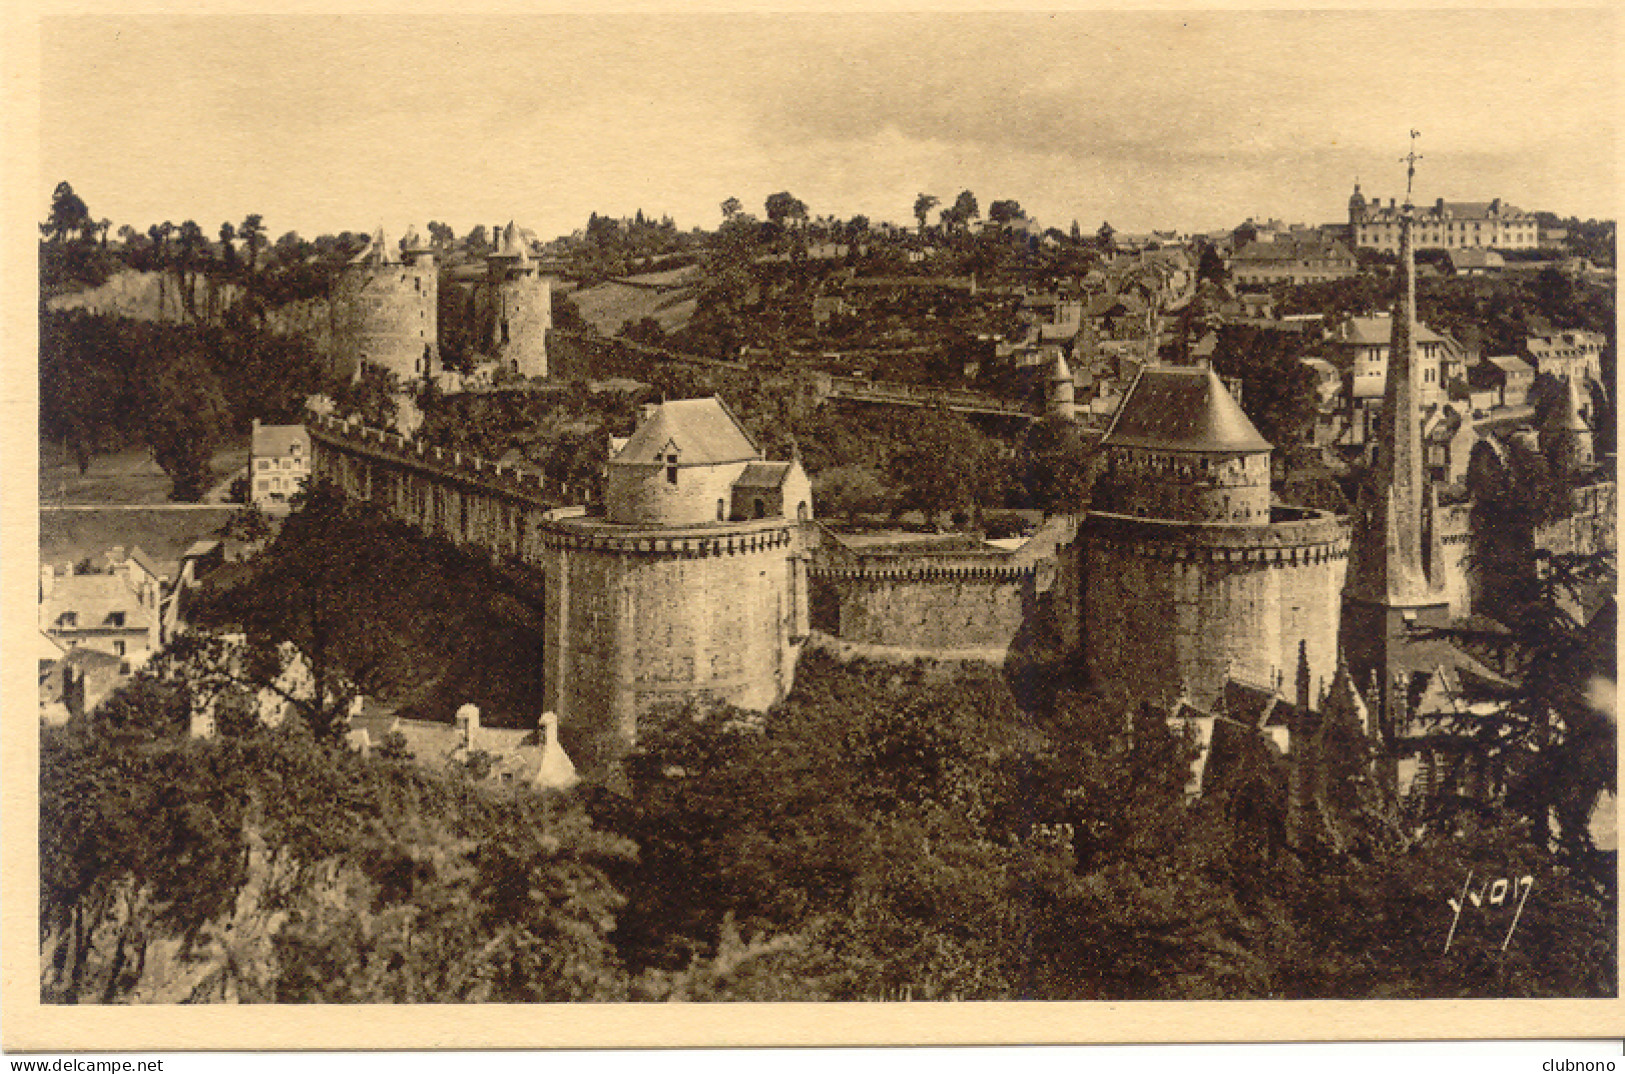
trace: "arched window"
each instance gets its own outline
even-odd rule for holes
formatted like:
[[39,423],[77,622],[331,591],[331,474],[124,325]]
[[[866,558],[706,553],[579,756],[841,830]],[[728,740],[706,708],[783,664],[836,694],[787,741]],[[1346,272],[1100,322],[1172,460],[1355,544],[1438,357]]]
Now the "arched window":
[[799,521],[807,521],[809,517],[809,511],[807,501],[799,501],[797,508],[797,517]]

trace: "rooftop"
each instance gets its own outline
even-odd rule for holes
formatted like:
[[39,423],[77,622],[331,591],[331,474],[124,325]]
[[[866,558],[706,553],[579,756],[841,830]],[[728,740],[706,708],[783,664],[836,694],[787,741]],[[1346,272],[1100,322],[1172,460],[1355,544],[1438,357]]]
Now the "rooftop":
[[252,454],[257,457],[284,456],[293,454],[295,445],[302,454],[309,454],[309,435],[303,424],[289,425],[256,425],[252,431],[251,446]]
[[1271,450],[1272,445],[1264,439],[1210,367],[1149,366],[1142,369],[1121,404],[1103,443],[1107,446],[1139,447],[1183,451],[1220,452],[1259,452]]
[[670,447],[675,449],[680,466],[713,465],[761,459],[762,453],[739,421],[717,396],[671,401],[655,405],[610,463],[624,465],[655,464],[662,462]]

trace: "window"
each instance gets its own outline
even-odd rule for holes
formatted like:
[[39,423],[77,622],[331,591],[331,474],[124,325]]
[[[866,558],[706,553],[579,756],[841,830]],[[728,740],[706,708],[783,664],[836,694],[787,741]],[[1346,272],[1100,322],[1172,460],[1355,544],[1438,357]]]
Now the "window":
[[724,500],[718,499],[716,502],[716,513],[717,521],[724,521],[726,517],[726,508]]
[[766,509],[764,501],[759,497],[754,499],[753,508],[754,506],[754,517],[759,519],[766,517]]
[[258,462],[258,469],[263,470],[269,469],[271,464],[269,459],[260,459]]
[[122,656],[126,655],[126,642],[123,640],[115,640],[113,644],[115,655]]
[[77,613],[69,611],[61,613],[58,619],[58,627],[63,628],[72,629],[77,627]]
[[107,620],[107,625],[116,628],[121,628],[125,626],[125,613],[121,611],[117,611],[108,613]]
[[666,480],[668,484],[675,485],[678,483],[678,470],[677,465],[678,457],[674,452],[666,456]]

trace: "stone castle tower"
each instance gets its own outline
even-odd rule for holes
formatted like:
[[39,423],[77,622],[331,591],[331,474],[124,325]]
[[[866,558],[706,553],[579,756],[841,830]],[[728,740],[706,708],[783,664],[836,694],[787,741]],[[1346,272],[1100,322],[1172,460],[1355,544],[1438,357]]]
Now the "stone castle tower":
[[538,271],[519,230],[511,220],[505,228],[495,229],[493,250],[487,257],[487,276],[477,291],[476,314],[477,336],[483,351],[497,360],[505,370],[526,377],[545,377],[549,371],[545,336],[551,327],[551,284]]
[[336,356],[359,376],[365,362],[392,372],[404,384],[432,376],[438,353],[437,271],[432,251],[411,229],[397,247],[388,241],[381,227],[341,274],[332,305],[333,334]]
[[1390,353],[1385,384],[1382,430],[1375,467],[1357,503],[1347,584],[1342,603],[1342,636],[1350,669],[1359,685],[1379,684],[1374,701],[1381,721],[1389,713],[1386,698],[1395,676],[1402,672],[1401,652],[1414,631],[1446,625],[1451,617],[1446,564],[1442,548],[1436,492],[1424,469],[1421,411],[1423,368],[1416,354],[1416,280],[1413,237],[1414,210],[1408,200],[1401,213],[1399,293],[1392,322]]
[[788,693],[800,644],[809,633],[806,548],[801,523],[811,519],[811,488],[799,462],[770,462],[719,398],[672,401],[649,407],[635,433],[613,453],[606,467],[604,506],[600,514],[572,508],[541,523],[545,585],[545,700],[592,767],[618,758],[635,741],[638,716],[661,702],[705,698],[762,711]]
[[1338,595],[1342,587],[1348,546],[1346,528],[1330,513],[1270,503],[1270,444],[1262,438],[1213,370],[1205,367],[1150,366],[1139,372],[1102,443],[1107,465],[1097,503],[1081,520],[1076,547],[1084,665],[1096,688],[1109,695],[1170,700],[1183,694],[1202,706],[1212,702],[1231,678],[1278,690],[1304,661],[1313,684],[1328,685],[1337,667]]

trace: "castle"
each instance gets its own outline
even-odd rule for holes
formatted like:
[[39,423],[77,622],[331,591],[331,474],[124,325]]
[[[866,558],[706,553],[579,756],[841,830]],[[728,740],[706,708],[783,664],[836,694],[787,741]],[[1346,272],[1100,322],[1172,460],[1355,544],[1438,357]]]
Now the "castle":
[[[358,376],[364,363],[389,371],[401,385],[445,377],[438,348],[441,301],[439,271],[433,251],[412,228],[398,244],[390,242],[381,227],[339,276],[331,309],[334,351],[340,363]],[[522,232],[512,223],[495,230],[495,246],[486,256],[482,274],[464,287],[452,282],[462,301],[458,310],[469,326],[475,348],[508,375],[543,378],[548,372],[546,334],[551,328],[551,282],[539,273]]]
[[[427,532],[529,566],[545,586],[545,706],[558,714],[570,750],[590,771],[610,764],[636,741],[638,717],[664,701],[703,698],[763,711],[789,692],[800,648],[819,635],[864,651],[1002,659],[1021,652],[1076,661],[1098,693],[1198,715],[1256,709],[1248,731],[1318,742],[1357,726],[1393,749],[1397,714],[1421,678],[1449,678],[1425,632],[1470,612],[1465,566],[1467,508],[1439,506],[1426,466],[1415,293],[1415,221],[1409,208],[1399,217],[1400,297],[1393,317],[1377,465],[1353,519],[1272,501],[1269,445],[1213,370],[1203,366],[1147,366],[1139,371],[1099,445],[1104,468],[1093,504],[1050,520],[1019,549],[877,550],[851,548],[814,520],[808,479],[797,461],[769,461],[720,398],[677,400],[647,407],[632,437],[612,444],[599,505],[553,508],[535,475],[317,414],[309,419],[316,472]],[[489,269],[492,323],[508,326],[494,346],[516,348],[542,328],[522,311],[538,294],[509,228]],[[1611,546],[1613,485],[1605,483],[1590,510],[1559,536],[1579,547]],[[1049,413],[1068,417],[1070,379],[1060,364],[1050,371]],[[1573,392],[1561,422],[1578,458],[1588,454]]]

